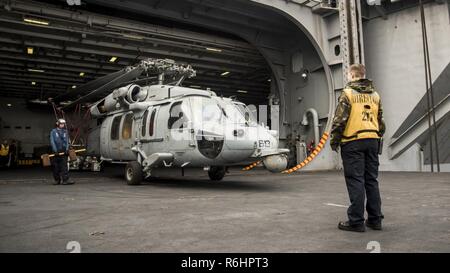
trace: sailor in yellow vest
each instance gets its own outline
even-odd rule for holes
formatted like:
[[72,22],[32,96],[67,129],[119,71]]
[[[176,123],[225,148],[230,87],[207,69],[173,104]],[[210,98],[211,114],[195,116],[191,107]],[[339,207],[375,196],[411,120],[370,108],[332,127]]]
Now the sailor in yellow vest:
[[[338,226],[340,230],[363,232],[366,226],[376,230],[381,230],[383,215],[381,211],[381,200],[378,181],[379,151],[381,155],[381,138],[385,131],[385,127],[380,96],[374,89],[372,81],[365,78],[365,67],[360,64],[354,64],[349,68],[348,83],[340,96],[333,120],[330,145],[337,153],[340,146],[345,178],[351,204],[347,211],[348,221],[339,222]],[[364,216],[365,206],[365,198],[368,217],[366,221]]]
[[0,146],[0,167],[3,167],[8,166],[10,153],[9,149],[9,145],[7,140],[4,140],[2,144]]

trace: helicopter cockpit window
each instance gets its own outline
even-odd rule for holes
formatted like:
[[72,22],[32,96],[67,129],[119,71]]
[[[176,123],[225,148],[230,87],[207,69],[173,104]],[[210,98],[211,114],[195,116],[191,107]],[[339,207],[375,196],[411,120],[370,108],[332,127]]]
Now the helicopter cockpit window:
[[248,107],[245,104],[237,102],[234,102],[230,103],[226,103],[224,106],[225,111],[227,115],[227,121],[236,124],[245,124],[250,126],[254,126],[257,122],[253,111]]
[[168,127],[170,129],[181,129],[186,128],[186,124],[188,120],[188,119],[184,112],[183,113],[182,105],[183,107],[182,101],[178,101],[178,102],[173,103],[171,107],[169,112]]
[[120,129],[120,125],[121,117],[120,115],[115,117],[114,118],[112,122],[111,129],[111,140],[117,140],[119,139]]
[[141,132],[142,136],[145,136],[147,121],[148,115],[148,111],[147,109],[144,113],[143,118]]
[[245,122],[249,124],[257,124],[257,120],[256,115],[257,115],[257,111],[255,107],[253,109],[242,103],[235,103],[237,102],[233,103],[238,110],[243,114]]
[[132,134],[132,128],[133,118],[133,114],[131,113],[127,114],[126,113],[122,127],[122,139],[127,140],[125,139],[130,139]]

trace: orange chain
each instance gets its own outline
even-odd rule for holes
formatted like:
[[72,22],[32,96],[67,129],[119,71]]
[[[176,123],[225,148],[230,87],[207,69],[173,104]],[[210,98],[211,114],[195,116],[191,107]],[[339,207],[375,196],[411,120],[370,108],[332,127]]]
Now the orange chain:
[[260,163],[263,161],[257,161],[243,168],[242,170],[246,171],[250,170],[254,168]]
[[289,174],[298,170],[304,167],[305,166],[315,158],[320,152],[323,148],[329,136],[329,134],[325,132],[322,136],[318,144],[313,151],[304,161],[297,165],[289,169],[284,170],[282,173]]

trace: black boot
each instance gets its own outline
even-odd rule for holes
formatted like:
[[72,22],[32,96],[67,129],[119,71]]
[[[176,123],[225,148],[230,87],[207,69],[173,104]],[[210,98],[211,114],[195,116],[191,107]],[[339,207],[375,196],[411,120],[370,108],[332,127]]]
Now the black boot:
[[365,224],[368,228],[370,228],[374,230],[382,230],[382,224],[381,222],[377,223],[371,223],[367,220],[366,219]]
[[339,222],[338,227],[341,230],[347,231],[360,232],[365,232],[365,226],[363,224],[359,225],[349,225],[351,224],[347,221],[345,222]]
[[62,182],[60,180],[56,180],[51,184],[56,185],[58,185]]

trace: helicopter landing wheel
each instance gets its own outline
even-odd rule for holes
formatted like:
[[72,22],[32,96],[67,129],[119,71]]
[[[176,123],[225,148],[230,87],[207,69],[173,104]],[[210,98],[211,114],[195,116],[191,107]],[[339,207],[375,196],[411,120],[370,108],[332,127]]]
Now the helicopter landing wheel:
[[210,179],[214,181],[218,181],[222,180],[226,173],[226,167],[224,166],[211,166],[208,172],[208,175]]
[[128,162],[125,168],[125,178],[127,182],[128,185],[139,185],[141,182],[143,178],[142,168],[140,164],[136,161],[130,161],[132,162]]

